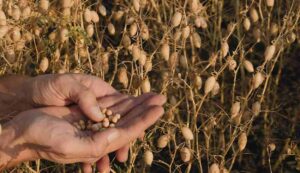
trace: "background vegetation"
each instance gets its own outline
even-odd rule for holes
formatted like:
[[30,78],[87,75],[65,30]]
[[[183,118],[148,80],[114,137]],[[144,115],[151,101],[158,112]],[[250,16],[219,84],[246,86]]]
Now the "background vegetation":
[[[122,92],[137,95],[151,91],[161,93],[167,96],[166,113],[163,119],[147,132],[143,141],[135,141],[131,147],[129,160],[124,164],[115,162],[112,154],[112,172],[209,172],[213,173],[226,172],[300,172],[299,129],[299,80],[300,10],[300,0],[121,0],[106,1],[86,0],[0,0],[0,74],[24,74],[34,76],[49,73],[83,73],[97,75]],[[80,172],[79,165],[60,165],[42,161],[25,163],[11,171],[13,172]]]

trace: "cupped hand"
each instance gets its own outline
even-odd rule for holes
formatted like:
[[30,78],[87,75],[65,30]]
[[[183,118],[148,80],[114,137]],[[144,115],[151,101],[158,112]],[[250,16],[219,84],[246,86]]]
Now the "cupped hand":
[[26,101],[27,102],[35,107],[40,106],[65,106],[70,104],[75,103],[79,106],[85,115],[90,119],[94,121],[100,121],[105,117],[100,111],[96,99],[99,98],[110,95],[120,94],[110,85],[99,78],[95,76],[80,74],[50,74],[48,75],[43,75],[32,78],[26,81],[23,88],[24,90]]
[[7,129],[12,129],[14,136],[13,140],[8,144],[8,148],[3,150],[6,154],[12,158],[11,164],[22,161],[41,158],[61,163],[69,163],[82,162],[88,164],[94,163],[106,155],[123,147],[131,141],[136,139],[141,133],[155,122],[163,114],[163,110],[161,106],[152,106],[159,103],[159,99],[162,105],[166,98],[154,95],[146,99],[139,99],[139,103],[129,99],[123,99],[119,96],[119,103],[110,105],[108,100],[117,100],[109,97],[99,100],[100,106],[109,107],[115,112],[125,115],[115,128],[108,129],[102,132],[94,133],[87,131],[81,131],[75,128],[71,123],[85,118],[79,109],[75,107],[71,108],[63,107],[50,107],[27,111],[20,114],[7,124],[4,129],[4,136]]

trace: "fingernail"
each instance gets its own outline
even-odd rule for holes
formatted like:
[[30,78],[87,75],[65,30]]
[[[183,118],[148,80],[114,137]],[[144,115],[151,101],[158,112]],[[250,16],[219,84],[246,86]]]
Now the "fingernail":
[[111,143],[115,140],[119,138],[120,136],[120,134],[118,130],[114,129],[112,130],[110,130],[112,131],[108,133],[110,133],[107,138],[108,142]]
[[104,114],[101,112],[99,107],[97,106],[92,108],[92,113],[101,120],[105,118]]

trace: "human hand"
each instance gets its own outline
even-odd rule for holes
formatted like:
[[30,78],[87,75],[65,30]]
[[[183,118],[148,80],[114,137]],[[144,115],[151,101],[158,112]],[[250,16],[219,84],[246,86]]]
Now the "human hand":
[[[7,140],[0,142],[1,151],[0,151],[2,162],[0,162],[0,168],[4,160],[11,161],[6,165],[11,166],[25,160],[39,159],[40,158],[50,160],[61,163],[67,163],[82,162],[90,164],[109,153],[117,150],[138,137],[144,130],[150,126],[162,115],[163,111],[162,106],[152,106],[156,103],[162,105],[166,99],[162,96],[153,96],[141,102],[132,109],[126,108],[134,106],[133,101],[128,100],[124,100],[120,103],[111,105],[107,102],[103,102],[103,107],[108,107],[116,113],[127,114],[120,121],[115,128],[108,129],[102,132],[94,133],[86,131],[80,131],[73,126],[72,123],[81,119],[85,118],[78,108],[74,107],[70,108],[64,107],[50,107],[27,111],[20,114],[7,124],[4,127],[2,138]],[[102,101],[106,101],[104,97]],[[108,97],[107,100],[112,99]]]
[[43,75],[31,78],[25,82],[23,87],[24,93],[26,93],[24,97],[28,103],[34,107],[41,106],[65,106],[74,103],[78,104],[81,109],[86,116],[90,119],[94,121],[101,121],[105,116],[100,112],[96,98],[97,99],[106,96],[120,94],[115,89],[105,82],[99,78],[94,76],[89,75],[77,74],[52,74],[50,75]]

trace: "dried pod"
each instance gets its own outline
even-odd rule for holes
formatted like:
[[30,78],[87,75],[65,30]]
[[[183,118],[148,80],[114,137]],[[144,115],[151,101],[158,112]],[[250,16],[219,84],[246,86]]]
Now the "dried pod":
[[240,102],[236,102],[232,105],[231,110],[231,119],[235,119],[233,118],[237,117],[238,113],[239,115],[240,109],[240,105],[241,107]]
[[229,173],[228,169],[224,168],[222,168],[221,171],[221,173]]
[[181,55],[179,61],[181,67],[185,69],[189,68],[188,67],[188,61],[185,55]]
[[74,2],[73,0],[61,0],[60,3],[61,3],[61,7],[64,8],[71,8],[73,6]]
[[18,27],[14,27],[11,33],[11,37],[14,42],[18,42],[21,38],[21,33],[19,28]]
[[124,15],[125,12],[123,10],[119,10],[115,12],[113,12],[113,16],[112,14],[114,20],[116,21],[120,21]]
[[151,165],[153,161],[154,156],[153,155],[152,151],[148,150],[146,150],[143,156],[144,163],[149,166],[151,166]]
[[140,48],[136,45],[133,45],[132,48],[132,56],[134,61],[137,61],[141,56],[141,52]]
[[190,128],[186,127],[182,127],[181,130],[182,134],[185,139],[189,141],[189,140],[193,140],[194,138],[194,136]]
[[23,19],[26,19],[30,17],[31,13],[31,8],[28,6],[22,9],[22,14],[21,15]]
[[275,45],[271,45],[267,47],[264,53],[264,56],[266,61],[270,61],[274,56],[276,50],[276,46]]
[[148,77],[144,79],[141,84],[141,88],[143,93],[147,93],[151,91],[151,85]]
[[191,159],[192,155],[190,149],[186,147],[182,147],[184,148],[180,149],[180,156],[182,161],[185,162],[189,162]]
[[157,147],[160,148],[164,148],[168,145],[169,141],[169,136],[167,135],[163,135],[159,137],[157,143]]
[[127,75],[127,71],[125,67],[121,67],[119,70],[118,77],[118,81],[122,84],[124,88],[127,88],[128,86],[129,80]]
[[84,14],[84,18],[85,22],[90,23],[92,20],[92,16],[91,12],[88,8],[86,9],[85,10],[83,16]]
[[258,102],[253,103],[252,107],[252,111],[255,116],[258,116],[261,110],[261,103],[257,101]]
[[129,30],[130,36],[132,37],[136,35],[138,30],[138,27],[137,22],[136,24],[135,22],[131,24]]
[[257,11],[254,7],[250,9],[250,17],[253,23],[254,21],[254,23],[257,22],[259,20],[259,16]]
[[18,21],[20,19],[21,15],[21,11],[19,7],[17,6],[13,6],[12,13],[12,15],[11,15],[14,20]]
[[90,11],[91,17],[91,21],[94,23],[98,23],[100,19],[99,16],[96,11]]
[[171,20],[172,26],[172,27],[176,27],[180,25],[182,18],[182,14],[179,12],[175,12],[175,13],[172,18]]
[[22,51],[25,46],[25,41],[26,40],[22,39],[21,40],[16,43],[15,42],[15,47],[16,51]]
[[270,29],[271,35],[276,36],[278,34],[279,28],[277,23],[271,23],[271,25]]
[[248,31],[250,29],[251,25],[250,19],[247,17],[243,20],[243,26],[246,31]]
[[200,27],[204,29],[208,28],[206,27],[208,26],[206,21],[204,17],[200,16],[196,17],[196,18],[194,22],[196,26],[196,27],[200,28]]
[[150,36],[149,34],[149,30],[148,26],[144,23],[142,23],[141,28],[141,36],[143,40],[148,40]]
[[190,27],[189,26],[185,26],[182,30],[182,37],[184,40],[188,38],[190,34]]
[[217,61],[218,55],[217,53],[213,52],[209,58],[209,62],[210,66],[214,66],[213,67],[215,66]]
[[14,63],[16,59],[16,54],[13,48],[9,48],[5,50],[5,56],[7,60],[11,63]]
[[126,25],[130,25],[134,23],[136,20],[136,18],[131,16],[132,17],[127,18],[125,22]]
[[244,68],[250,73],[254,72],[254,68],[252,63],[248,60],[245,60],[243,63]]
[[165,43],[161,46],[160,53],[162,57],[165,61],[169,61],[170,53],[170,47],[168,43]]
[[212,76],[210,77],[206,80],[204,89],[204,93],[207,94],[212,91],[213,88],[216,82],[216,80],[215,76]]
[[141,8],[145,8],[148,3],[148,0],[140,0],[140,4]]
[[229,70],[233,70],[231,71],[235,70],[236,66],[237,68],[237,62],[231,57],[229,58],[228,59],[228,64]]
[[177,42],[180,40],[182,34],[181,30],[177,30],[174,35],[174,41]]
[[261,30],[259,28],[255,28],[253,31],[253,35],[257,42],[260,42],[262,33],[261,34]]
[[147,58],[147,53],[145,51],[141,51],[141,55],[139,59],[138,58],[138,62],[140,66],[144,66],[146,62]]
[[140,4],[139,0],[132,0],[132,3],[135,11],[138,12],[139,12],[140,8]]
[[144,66],[146,72],[152,71],[152,67],[153,67],[151,59],[147,59],[149,60],[146,60],[146,62]]
[[276,147],[277,146],[273,143],[269,143],[271,144],[268,144],[268,150],[271,152],[275,151]]
[[64,74],[68,71],[64,68],[66,67],[61,67],[57,72],[57,74]]
[[223,58],[228,54],[229,50],[229,46],[227,42],[228,41],[223,41],[221,44],[221,55]]
[[47,68],[48,70],[49,65],[49,61],[47,57],[43,57],[39,65],[39,69],[43,72],[46,72]]
[[67,28],[62,28],[60,31],[60,42],[63,43],[67,41],[69,37],[69,32]]
[[5,13],[1,10],[0,11],[0,26],[6,26],[7,25],[7,21]]
[[107,26],[108,31],[110,35],[115,35],[116,29],[115,31],[115,26],[111,23],[110,22]]
[[295,33],[294,32],[290,32],[287,37],[287,42],[290,44],[294,42],[295,42],[295,41],[297,37]]
[[239,151],[243,151],[245,148],[247,144],[247,135],[244,131],[243,133],[241,133],[238,139],[238,143]]
[[178,53],[177,52],[173,52],[170,56],[169,61],[168,61],[170,69],[174,70],[176,68],[178,61]]
[[273,7],[274,5],[274,0],[266,0],[266,5],[269,7]]
[[235,24],[231,22],[227,25],[227,32],[229,33],[233,32],[233,31],[235,28]]
[[200,90],[202,87],[202,82],[203,84],[202,79],[200,76],[201,75],[195,75],[194,81],[194,85],[196,89]]
[[105,6],[101,4],[100,6],[99,4],[99,9],[98,7],[99,12],[102,16],[106,16],[107,15],[107,11]]
[[202,43],[200,35],[196,32],[193,32],[192,37],[193,43],[196,48],[201,48]]
[[253,88],[256,89],[262,84],[265,78],[263,74],[261,72],[257,72],[253,77],[252,84]]
[[126,48],[127,48],[131,45],[131,41],[130,37],[126,34],[125,34],[122,40],[122,45]]
[[88,37],[92,37],[94,33],[94,28],[93,24],[89,24],[86,28],[86,30]]
[[219,164],[215,163],[213,163],[209,168],[209,169],[208,173],[220,173],[220,171]]
[[49,0],[40,0],[39,4],[39,8],[44,11],[47,11],[49,8],[50,4]]
[[216,80],[216,82],[211,92],[212,96],[214,96],[218,94],[220,90],[220,86],[218,82]]
[[192,13],[196,13],[199,9],[199,0],[189,0],[188,2],[189,8]]

